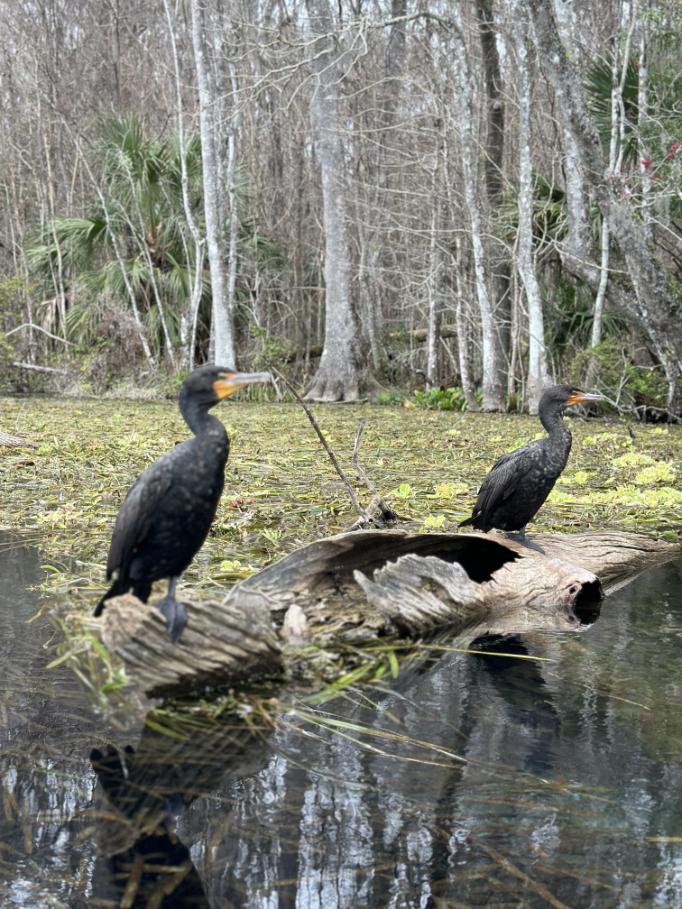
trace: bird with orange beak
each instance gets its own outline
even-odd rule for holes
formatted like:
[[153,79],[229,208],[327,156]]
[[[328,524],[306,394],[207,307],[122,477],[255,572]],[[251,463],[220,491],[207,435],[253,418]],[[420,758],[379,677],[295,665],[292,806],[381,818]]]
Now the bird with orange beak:
[[572,437],[561,416],[567,407],[585,402],[603,400],[603,396],[566,385],[556,385],[544,390],[539,403],[538,416],[548,436],[502,456],[494,465],[481,485],[471,516],[459,524],[486,531],[495,528],[525,535],[525,528],[541,508],[566,465],[572,445]]
[[242,373],[229,368],[203,366],[193,371],[182,384],[179,396],[179,410],[194,436],[177,445],[146,469],[130,488],[117,516],[108,555],[106,577],[114,581],[97,605],[94,615],[99,616],[110,598],[132,590],[137,598],[146,603],[154,581],[168,579],[168,594],[156,605],[165,617],[169,635],[174,642],[178,640],[187,623],[186,607],[175,599],[177,582],[203,544],[214,518],[224,484],[225,467],[229,452],[229,438],[224,425],[208,410],[246,385],[271,382],[269,373]]

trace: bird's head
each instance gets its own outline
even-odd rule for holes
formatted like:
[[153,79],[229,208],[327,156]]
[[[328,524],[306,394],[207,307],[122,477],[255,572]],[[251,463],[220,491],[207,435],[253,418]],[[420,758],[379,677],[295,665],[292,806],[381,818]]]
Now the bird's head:
[[598,394],[586,392],[578,388],[568,385],[557,385],[546,389],[543,393],[540,404],[540,408],[543,408],[543,404],[548,408],[562,410],[569,406],[576,405],[585,402],[603,400],[603,396]]
[[191,399],[201,406],[209,408],[249,384],[264,383],[270,383],[272,379],[269,373],[255,373],[239,372],[230,368],[207,365],[194,370],[183,382],[180,394],[181,399]]

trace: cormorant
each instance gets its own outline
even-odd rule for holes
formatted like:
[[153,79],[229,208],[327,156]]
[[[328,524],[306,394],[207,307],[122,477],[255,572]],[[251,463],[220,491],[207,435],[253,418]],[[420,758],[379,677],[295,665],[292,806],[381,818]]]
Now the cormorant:
[[566,465],[571,448],[572,438],[570,432],[563,422],[562,415],[565,408],[585,401],[602,400],[604,396],[588,393],[567,385],[558,385],[545,389],[539,402],[538,416],[549,437],[531,443],[501,457],[491,469],[480,488],[471,517],[461,522],[459,526],[469,525],[486,532],[492,528],[508,531],[519,531],[524,535],[526,525],[536,514],[545,501]]
[[95,616],[100,615],[108,599],[131,590],[142,602],[147,602],[154,581],[169,578],[168,593],[157,605],[165,617],[169,634],[174,643],[178,640],[187,622],[186,608],[175,599],[176,583],[204,542],[214,517],[224,484],[224,472],[229,450],[229,440],[224,425],[216,418],[208,413],[209,409],[247,384],[269,382],[272,378],[266,373],[240,373],[233,370],[209,365],[194,370],[183,382],[179,395],[179,410],[195,437],[177,445],[145,470],[130,488],[117,516],[108,556],[106,576],[109,581],[116,572],[116,578],[95,609]]

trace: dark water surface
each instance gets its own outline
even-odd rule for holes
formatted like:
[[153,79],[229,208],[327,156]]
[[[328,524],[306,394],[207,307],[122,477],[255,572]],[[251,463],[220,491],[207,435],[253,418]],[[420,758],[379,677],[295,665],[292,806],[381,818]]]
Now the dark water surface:
[[189,735],[164,736],[133,714],[122,724],[98,717],[83,686],[67,668],[45,669],[54,656],[50,623],[25,623],[37,610],[41,566],[37,550],[13,548],[5,540],[0,547],[0,653],[0,907],[66,907],[314,909],[440,907],[682,907],[682,561],[653,570],[607,600],[597,622],[581,634],[537,634],[504,642],[504,650],[544,660],[438,652],[405,668],[385,690],[364,686],[321,708],[297,704],[281,715],[277,730],[253,732],[231,719],[197,725]]

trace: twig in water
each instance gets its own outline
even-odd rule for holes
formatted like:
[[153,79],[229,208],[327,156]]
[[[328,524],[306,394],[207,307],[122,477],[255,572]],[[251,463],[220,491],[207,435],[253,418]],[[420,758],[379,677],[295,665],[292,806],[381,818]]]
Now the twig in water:
[[381,522],[385,524],[394,522],[398,520],[398,516],[386,503],[378,491],[376,485],[371,479],[361,462],[359,457],[361,440],[365,425],[365,419],[360,421],[355,440],[352,457],[352,463],[361,479],[369,491],[373,496],[367,511],[371,518],[378,507],[381,517]]
[[551,906],[555,909],[570,909],[567,905],[556,897],[541,883],[536,881],[511,862],[511,861],[488,844],[477,842],[478,847],[484,852],[505,872],[523,882],[526,888],[534,892],[542,898]]

